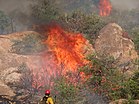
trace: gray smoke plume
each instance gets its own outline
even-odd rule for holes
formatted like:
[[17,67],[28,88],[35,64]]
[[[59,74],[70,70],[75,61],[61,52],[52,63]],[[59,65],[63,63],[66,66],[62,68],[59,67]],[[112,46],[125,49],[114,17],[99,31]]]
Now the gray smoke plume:
[[139,0],[110,0],[112,4],[113,8],[123,10],[130,10],[139,8]]
[[[11,32],[19,31],[23,31],[28,30],[28,27],[31,27],[33,24],[33,18],[31,14],[32,10],[30,6],[38,0],[0,0],[0,11],[2,11],[11,18],[13,23],[13,27],[12,27],[14,31]],[[96,8],[100,0],[76,0],[79,2],[72,0],[72,3],[68,2],[70,3],[64,2],[67,0],[57,0],[56,4],[57,4],[58,7],[62,9],[60,12],[64,11],[67,12],[67,10],[70,11],[73,11],[73,8],[76,9],[80,8],[83,12],[85,8],[85,12],[93,11],[94,9],[94,12],[98,10]],[[110,0],[112,4],[112,7],[117,10],[130,10],[134,9],[139,10],[139,0]],[[66,8],[64,8],[65,5]]]
[[32,3],[32,1],[28,0],[0,0],[0,11],[3,11],[6,15],[12,19],[14,26],[14,30],[17,31],[22,31],[27,30],[29,24],[31,24],[30,17],[31,19],[30,14],[31,11],[30,6]]

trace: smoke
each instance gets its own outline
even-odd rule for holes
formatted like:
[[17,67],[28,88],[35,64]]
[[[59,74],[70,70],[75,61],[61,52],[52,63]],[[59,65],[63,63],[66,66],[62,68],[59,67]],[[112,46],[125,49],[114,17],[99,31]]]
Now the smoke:
[[109,99],[105,98],[107,97],[100,94],[93,93],[88,90],[83,89],[80,93],[82,94],[80,94],[82,98],[83,97],[86,99],[85,102],[81,102],[78,104],[108,104],[109,101],[107,100]]
[[123,10],[128,10],[137,9],[139,6],[139,0],[110,0],[112,4],[113,8]]
[[8,16],[12,19],[14,26],[14,31],[22,31],[27,30],[29,24],[31,24],[31,20],[30,22],[31,18],[30,16],[31,12],[30,6],[33,2],[30,0],[0,0],[0,10],[2,11]]
[[[18,31],[23,31],[27,30],[32,26],[34,21],[33,21],[32,12],[31,5],[37,1],[33,0],[0,0],[0,11],[2,11],[12,19],[13,23],[13,32]],[[59,0],[57,4],[57,1],[56,4],[60,9],[61,7],[61,12],[63,11],[67,12],[70,11],[70,12],[78,8],[79,8],[84,11],[85,10],[87,12],[92,11],[96,12],[97,11],[96,7],[98,4],[100,0],[85,0],[87,1],[80,0],[76,0],[79,2],[76,2],[72,0],[71,2],[67,2],[66,0]],[[137,0],[110,0],[112,4],[112,7],[117,10],[130,10],[139,8],[139,1]]]

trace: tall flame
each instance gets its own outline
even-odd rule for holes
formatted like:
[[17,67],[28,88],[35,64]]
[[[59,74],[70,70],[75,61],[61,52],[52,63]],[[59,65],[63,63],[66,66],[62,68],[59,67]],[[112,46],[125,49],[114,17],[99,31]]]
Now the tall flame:
[[[34,71],[37,73],[34,73],[34,79],[36,83],[38,83],[39,87],[38,85],[37,88],[46,84],[51,84],[51,78],[54,78],[60,75],[65,76],[67,76],[67,73],[74,73],[74,75],[77,74],[77,68],[84,65],[88,63],[89,62],[85,59],[86,47],[88,45],[88,41],[84,38],[82,34],[77,34],[69,33],[65,31],[58,25],[51,25],[53,26],[45,27],[44,28],[45,31],[43,33],[47,38],[43,43],[48,47],[46,51],[41,54],[41,66],[39,69],[39,71]],[[76,77],[75,80],[72,76],[72,81],[76,81]],[[36,75],[39,74],[40,78],[37,78]]]
[[99,15],[102,16],[109,16],[111,12],[112,8],[111,4],[109,0],[100,0],[99,5]]
[[64,68],[63,73],[66,73],[67,71],[71,71],[75,72],[79,65],[80,66],[81,66],[85,64],[86,62],[84,58],[85,58],[83,53],[84,47],[84,46],[86,43],[86,39],[80,34],[74,34],[66,32],[59,26],[57,25],[50,27],[47,34],[48,36],[47,40],[44,43],[48,45],[50,50],[52,50],[54,55],[56,56],[56,61],[58,65],[65,65],[63,66]]

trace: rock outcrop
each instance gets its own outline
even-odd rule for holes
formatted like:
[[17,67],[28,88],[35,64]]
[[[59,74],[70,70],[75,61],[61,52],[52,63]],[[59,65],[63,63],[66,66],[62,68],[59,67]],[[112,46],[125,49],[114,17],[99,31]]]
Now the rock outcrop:
[[[27,32],[15,33],[7,35],[0,35],[0,97],[4,95],[4,96],[8,96],[11,98],[15,98],[15,94],[17,98],[25,98],[21,95],[28,91],[23,90],[24,85],[28,86],[28,89],[31,85],[31,83],[24,83],[23,80],[31,81],[24,76],[25,74],[29,77],[28,69],[35,69],[35,67],[40,65],[41,59],[40,54],[42,51],[44,47],[41,43],[42,42],[39,37],[41,36],[37,33],[32,31],[25,31]],[[134,44],[131,39],[124,34],[122,28],[116,24],[115,23],[111,23],[104,27],[100,32],[100,34],[98,38],[95,43],[95,50],[94,50],[90,44],[86,40],[86,45],[82,53],[84,54],[88,54],[93,51],[93,52],[96,51],[97,53],[102,54],[112,55],[115,59],[119,59],[120,61],[120,65],[130,62],[134,60],[138,57],[137,53],[134,48]],[[38,72],[43,73],[44,71],[40,69],[42,68],[40,67],[38,68]]]
[[[27,31],[25,32],[16,33],[4,35],[0,35],[0,82],[1,80],[0,87],[0,94],[2,94],[8,96],[14,99],[16,94],[16,99],[21,98],[23,98],[24,92],[32,91],[31,87],[32,88],[33,87],[33,89],[38,88],[43,84],[45,83],[46,84],[49,80],[48,84],[50,82],[50,78],[51,76],[54,77],[53,71],[54,73],[53,66],[55,67],[57,65],[53,64],[53,59],[51,62],[51,58],[55,56],[52,55],[53,50],[48,50],[46,45],[43,44],[41,35],[35,32],[31,31]],[[82,47],[77,51],[84,50],[80,53],[84,55],[88,54],[94,50],[87,40],[84,37],[85,43],[86,44],[82,43],[81,37],[81,39],[75,40],[74,41],[74,37],[72,41],[78,42],[79,44],[76,43],[75,46],[78,47],[81,43]],[[10,91],[4,92],[2,90],[2,89],[6,89]],[[33,86],[32,82],[36,83]],[[43,60],[43,58],[46,58],[46,60]],[[49,56],[44,56],[47,54]],[[45,62],[48,61],[48,63]],[[31,73],[31,74],[28,73],[32,72]],[[76,58],[75,61],[77,60]],[[49,74],[50,76],[47,75]],[[52,69],[52,73],[51,71]]]
[[114,58],[119,60],[119,66],[124,67],[124,68],[127,67],[127,71],[128,70],[130,62],[131,62],[138,58],[138,55],[136,51],[135,50],[134,44],[133,42],[128,35],[129,34],[126,34],[120,26],[115,23],[111,23],[107,25],[100,31],[98,38],[96,40],[95,44],[95,48],[96,52],[102,55],[104,54],[108,56],[113,56]]
[[[22,67],[20,67],[24,64],[26,64],[27,65],[31,58],[35,56],[32,54],[33,55],[29,55],[31,54],[25,55],[22,53],[25,48],[24,47],[25,44],[22,43],[19,43],[20,41],[21,40],[28,36],[32,34],[37,35],[38,35],[38,33],[31,31],[26,31],[28,32],[16,33],[15,33],[7,35],[0,35],[0,97],[4,96],[6,99],[13,100],[9,98],[12,98],[16,96],[17,96],[17,90],[16,92],[17,88],[20,93],[21,88],[20,90],[19,88],[21,84],[21,80],[23,80],[22,78],[25,73],[25,71],[21,69],[26,69]],[[18,50],[18,44],[20,44],[19,47],[19,48],[23,50]],[[15,46],[17,47],[12,47]],[[30,40],[32,40],[31,38]],[[26,44],[28,44],[27,42]],[[27,54],[27,51],[26,52]]]

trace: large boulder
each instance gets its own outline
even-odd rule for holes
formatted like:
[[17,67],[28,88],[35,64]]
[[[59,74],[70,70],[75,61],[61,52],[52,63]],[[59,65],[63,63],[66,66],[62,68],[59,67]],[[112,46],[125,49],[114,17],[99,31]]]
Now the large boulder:
[[[4,35],[0,35],[0,81],[1,81],[0,85],[1,89],[0,90],[0,94],[2,94],[11,98],[18,99],[24,99],[24,97],[28,97],[26,95],[30,94],[35,93],[36,90],[40,88],[45,84],[49,84],[51,78],[49,77],[54,77],[55,73],[54,67],[57,70],[55,61],[53,60],[54,55],[52,55],[54,50],[48,50],[48,46],[42,42],[42,39],[47,39],[47,36],[46,38],[38,33],[33,31],[26,31],[24,32],[15,33]],[[78,50],[79,49],[77,53],[81,51],[82,49],[81,54],[85,55],[90,53],[94,50],[91,44],[84,38],[82,36],[80,40],[81,35],[77,35],[77,39],[73,38],[72,37],[72,41],[76,43],[75,46],[73,43],[72,47],[76,46]],[[71,54],[72,57],[72,55],[76,57],[76,54]],[[7,91],[3,91],[2,88],[3,89],[7,89]],[[78,59],[76,59],[72,61],[78,61]],[[62,46],[63,50],[65,49]],[[62,34],[60,34],[61,36],[62,38]],[[67,41],[69,41],[67,37]],[[85,44],[84,41],[81,40],[85,40]],[[66,47],[69,45],[68,43]],[[75,51],[77,50],[73,50],[73,52]],[[47,60],[43,60],[43,58],[45,59]]]
[[[123,65],[125,69],[125,67],[129,66],[130,63],[138,58],[138,55],[135,49],[133,41],[131,39],[123,30],[118,24],[114,23],[111,23],[107,25],[99,32],[99,35],[97,39],[96,38],[95,47],[96,52],[102,55],[106,54],[104,55],[108,56],[112,56],[116,59],[119,60],[119,66],[123,67]],[[126,68],[128,69],[130,67]]]
[[[0,98],[3,97],[5,97],[2,99],[13,100],[11,99],[19,96],[20,96],[18,92],[22,92],[21,91],[23,87],[22,84],[24,84],[23,81],[24,80],[23,77],[29,70],[25,70],[30,68],[27,67],[32,57],[37,57],[36,60],[38,59],[37,55],[33,55],[33,53],[38,52],[34,50],[37,48],[37,45],[33,46],[36,48],[29,47],[31,48],[26,48],[25,45],[30,44],[29,42],[24,39],[24,38],[29,37],[32,41],[34,40],[30,37],[28,36],[32,35],[37,36],[38,34],[38,33],[31,31],[25,31],[27,32],[15,33],[7,35],[0,35]],[[21,88],[21,89],[19,88],[20,86]],[[36,40],[37,42],[37,39]]]

